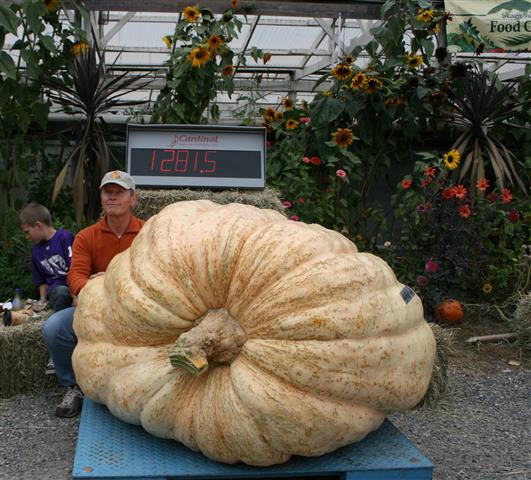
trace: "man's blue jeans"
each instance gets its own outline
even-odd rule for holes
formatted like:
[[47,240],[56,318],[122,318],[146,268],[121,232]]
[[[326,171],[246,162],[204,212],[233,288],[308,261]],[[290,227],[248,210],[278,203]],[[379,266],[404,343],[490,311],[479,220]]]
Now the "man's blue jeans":
[[73,330],[73,318],[76,307],[70,307],[52,314],[45,322],[43,326],[43,333],[44,341],[51,355],[55,368],[59,383],[63,386],[74,386],[76,382],[72,366],[72,354],[77,343],[77,339]]
[[72,297],[70,291],[68,287],[63,285],[59,285],[54,288],[48,292],[47,297],[48,301],[54,312],[56,312],[72,306]]

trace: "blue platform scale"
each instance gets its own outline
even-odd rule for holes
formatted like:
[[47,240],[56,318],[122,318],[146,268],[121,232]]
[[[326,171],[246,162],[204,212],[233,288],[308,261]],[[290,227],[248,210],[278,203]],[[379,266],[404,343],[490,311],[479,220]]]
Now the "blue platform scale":
[[200,453],[191,450],[175,441],[157,438],[146,432],[141,427],[128,424],[113,416],[105,406],[85,398],[82,411],[73,470],[73,479],[148,479],[155,480],[172,479],[259,478],[263,479],[280,478],[335,477],[347,480],[432,480],[433,464],[388,420],[376,431],[371,433],[362,441],[342,448],[321,457],[305,457],[295,456],[284,464],[267,467],[254,467],[243,464],[229,465],[212,461]]

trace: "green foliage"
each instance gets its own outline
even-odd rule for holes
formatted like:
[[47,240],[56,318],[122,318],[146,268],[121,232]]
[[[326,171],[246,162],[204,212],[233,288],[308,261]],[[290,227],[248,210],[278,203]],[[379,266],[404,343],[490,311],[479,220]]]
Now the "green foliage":
[[1,204],[5,207],[0,214],[0,239],[7,238],[7,211],[19,208],[23,199],[22,194],[26,189],[31,167],[40,156],[44,148],[44,131],[47,125],[49,106],[48,102],[42,97],[40,79],[40,74],[54,72],[64,64],[65,53],[68,49],[70,36],[75,35],[77,31],[74,27],[64,26],[59,19],[59,11],[53,6],[58,2],[52,2],[48,9],[44,2],[25,0],[21,2],[14,2],[10,6],[0,5],[0,48],[4,46],[7,33],[16,37],[10,52],[0,51],[0,190],[2,194]]
[[97,216],[99,204],[99,184],[104,174],[111,168],[111,152],[107,145],[108,129],[101,116],[114,108],[144,104],[145,101],[123,100],[125,94],[145,87],[148,82],[144,80],[144,75],[128,76],[127,72],[114,76],[106,74],[101,52],[83,40],[72,45],[65,70],[53,75],[43,75],[41,79],[50,99],[55,100],[66,113],[79,114],[82,118],[82,122],[74,122],[69,130],[70,137],[75,139],[72,150],[56,179],[52,199],[53,204],[63,187],[67,171],[73,168],[74,175],[72,189],[74,207],[77,221],[94,220]]
[[[241,31],[242,23],[231,9],[225,11],[222,16],[216,17],[207,8],[186,7],[183,13],[182,20],[176,25],[174,34],[163,38],[167,46],[172,49],[164,71],[166,78],[165,85],[161,90],[153,107],[152,123],[197,124],[206,122],[205,112],[209,106],[209,117],[216,122],[219,118],[219,108],[215,100],[218,92],[226,92],[230,97],[234,91],[234,70],[246,64],[245,53],[235,54],[229,45],[232,40],[236,39]],[[259,49],[251,48],[251,56],[256,61],[265,54]]]

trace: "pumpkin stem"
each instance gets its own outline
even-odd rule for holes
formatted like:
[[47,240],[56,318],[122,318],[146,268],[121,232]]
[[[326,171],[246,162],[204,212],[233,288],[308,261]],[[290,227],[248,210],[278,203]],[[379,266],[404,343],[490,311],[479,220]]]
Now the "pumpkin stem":
[[230,315],[226,309],[213,309],[208,311],[196,321],[194,327],[181,335],[170,350],[170,361],[172,366],[184,368],[195,375],[199,375],[208,370],[209,360],[216,363],[229,364],[236,358],[247,338],[245,331],[235,319]]

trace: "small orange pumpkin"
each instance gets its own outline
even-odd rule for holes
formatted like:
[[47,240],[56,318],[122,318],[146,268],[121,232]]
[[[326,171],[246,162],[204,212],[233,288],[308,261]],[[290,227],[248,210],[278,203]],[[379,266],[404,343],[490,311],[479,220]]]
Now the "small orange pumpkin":
[[462,319],[463,315],[463,311],[462,306],[460,302],[454,299],[445,299],[436,306],[435,311],[435,316],[437,321],[451,324],[455,324],[459,323]]

